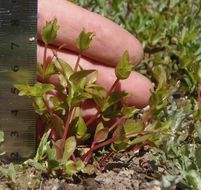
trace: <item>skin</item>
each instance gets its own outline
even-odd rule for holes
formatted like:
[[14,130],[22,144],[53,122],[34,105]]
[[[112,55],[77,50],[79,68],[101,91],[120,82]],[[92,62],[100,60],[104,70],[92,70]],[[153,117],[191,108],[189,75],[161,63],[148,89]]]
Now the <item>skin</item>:
[[[75,64],[77,57],[76,39],[83,28],[88,31],[97,33],[92,42],[91,48],[86,51],[80,62],[83,68],[88,69],[97,69],[99,73],[98,83],[108,90],[112,85],[116,79],[114,72],[114,68],[125,50],[128,50],[131,58],[131,62],[135,65],[139,63],[143,56],[143,49],[139,41],[135,37],[119,26],[107,19],[97,14],[88,11],[65,0],[39,0],[38,5],[38,37],[39,41],[38,46],[38,62],[42,62],[44,49],[43,44],[40,42],[42,29],[46,22],[52,20],[55,16],[58,20],[58,23],[60,27],[56,40],[53,45],[48,47],[47,56],[52,56],[52,51],[50,50],[56,48],[65,42],[66,45],[64,50],[58,52],[58,56],[73,65]],[[124,101],[126,103],[141,108],[147,105],[152,91],[152,84],[147,78],[137,72],[133,71],[128,79],[119,82],[118,89],[124,90],[130,93],[132,95]],[[57,77],[55,76],[49,80],[53,83],[57,83]]]

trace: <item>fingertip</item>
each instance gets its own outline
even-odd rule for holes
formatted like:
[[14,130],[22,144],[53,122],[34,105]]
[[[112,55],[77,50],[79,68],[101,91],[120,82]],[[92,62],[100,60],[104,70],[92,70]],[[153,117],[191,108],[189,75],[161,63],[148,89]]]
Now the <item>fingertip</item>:
[[133,105],[137,107],[138,108],[143,108],[149,104],[149,101],[153,91],[153,87],[152,83],[149,79],[142,75],[136,72],[133,72],[130,77],[127,81],[122,81],[122,87],[123,87],[128,90],[130,95],[129,97],[125,99],[125,103],[129,105]]
[[136,65],[140,63],[144,56],[144,50],[142,45],[138,39],[136,39],[133,35],[132,37],[132,41],[130,45],[131,48],[129,52],[130,56],[131,62],[133,65]]

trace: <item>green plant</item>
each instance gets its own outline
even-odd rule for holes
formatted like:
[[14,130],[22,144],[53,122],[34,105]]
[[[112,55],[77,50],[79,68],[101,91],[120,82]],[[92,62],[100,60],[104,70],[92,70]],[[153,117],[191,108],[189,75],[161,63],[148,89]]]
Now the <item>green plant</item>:
[[[200,179],[201,173],[196,161],[201,143],[200,138],[200,114],[201,90],[200,86],[201,44],[201,0],[166,0],[162,1],[148,0],[126,0],[122,1],[110,0],[75,0],[73,1],[84,7],[107,17],[114,21],[135,35],[142,43],[144,47],[145,55],[143,61],[136,69],[151,79],[155,84],[155,90],[151,99],[149,113],[143,113],[150,117],[146,127],[155,123],[160,126],[165,125],[171,131],[161,136],[164,145],[159,147],[166,155],[160,159],[166,171],[171,174],[171,177],[167,176],[167,178],[160,173],[162,181],[169,181],[176,183],[182,189],[200,189]],[[168,163],[178,163],[174,167],[173,171],[168,168]],[[117,9],[113,8],[114,4]]]
[[[53,50],[53,57],[50,63],[47,63],[46,55],[48,43],[51,43],[56,37],[57,32],[59,28],[55,19],[47,23],[42,32],[42,39],[45,45],[43,64],[38,64],[38,75],[42,82],[37,82],[34,86],[24,85],[16,85],[16,89],[20,90],[19,96],[29,96],[32,100],[35,111],[43,118],[45,127],[45,132],[41,140],[34,160],[26,161],[30,164],[43,171],[57,173],[64,172],[65,174],[72,175],[79,171],[86,172],[90,167],[88,166],[95,151],[111,144],[111,151],[125,151],[133,146],[143,142],[154,143],[154,137],[162,130],[159,128],[155,130],[146,129],[144,120],[134,120],[133,115],[138,111],[135,107],[130,107],[122,103],[123,99],[128,96],[127,92],[114,90],[119,81],[128,78],[134,66],[130,64],[129,55],[126,50],[121,59],[115,68],[116,80],[107,93],[103,87],[96,84],[96,79],[98,74],[96,70],[85,70],[79,62],[83,52],[90,47],[94,33],[82,31],[77,39],[77,47],[80,51],[74,68],[69,64],[59,58],[56,51]],[[82,103],[89,100],[93,101],[98,110],[96,114],[87,121],[85,121],[80,112]],[[60,85],[56,86],[47,82],[49,77],[57,73]],[[51,97],[48,99],[48,94]]]
[[[145,55],[141,64],[134,69],[150,78],[155,83],[155,90],[151,98],[150,107],[147,111],[141,111],[131,108],[126,108],[130,111],[129,122],[133,123],[139,131],[131,139],[136,143],[135,137],[140,137],[136,140],[145,141],[141,145],[152,142],[162,150],[164,156],[158,155],[157,158],[161,161],[161,166],[167,174],[159,172],[156,178],[161,181],[161,186],[168,189],[170,188],[171,184],[176,184],[178,188],[186,190],[191,189],[200,190],[200,178],[201,174],[199,157],[200,153],[201,140],[200,119],[200,74],[201,50],[200,46],[201,42],[201,0],[166,0],[162,1],[148,0],[81,0],[71,0],[86,8],[107,17],[120,25],[136,36],[142,43],[144,47]],[[27,162],[45,173],[49,165],[51,173],[55,173],[55,170],[51,170],[51,166],[58,162],[54,161],[55,157],[52,153],[52,148],[56,141],[46,138],[42,138],[35,160],[30,160]],[[83,166],[82,172],[94,171],[91,165]],[[88,147],[92,141],[83,141],[86,148],[82,148],[84,153],[89,150]],[[142,125],[145,131],[151,132],[154,135],[139,133]],[[140,120],[132,118],[134,113],[138,114],[142,117]],[[53,66],[48,69],[45,75],[54,71]],[[69,165],[69,169],[64,171],[78,171]],[[93,154],[90,161],[97,158],[98,154]],[[108,145],[105,150],[111,150]],[[61,165],[56,168],[66,168]],[[140,148],[138,144],[134,148]],[[47,157],[53,159],[48,161]],[[76,149],[75,154],[79,155]],[[61,106],[60,111],[64,109]],[[48,131],[46,136],[50,135]]]

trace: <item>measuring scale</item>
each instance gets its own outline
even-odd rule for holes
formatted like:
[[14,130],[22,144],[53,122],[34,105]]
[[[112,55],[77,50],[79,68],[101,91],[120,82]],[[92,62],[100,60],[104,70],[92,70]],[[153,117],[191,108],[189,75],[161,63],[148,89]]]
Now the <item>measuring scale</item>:
[[37,39],[36,41],[37,27],[37,0],[0,0],[0,128],[4,133],[5,142],[0,146],[0,150],[5,152],[4,158],[9,161],[14,161],[18,162],[34,156],[36,144],[35,143],[35,126],[36,116],[31,104],[31,99],[24,97],[18,97],[18,90],[13,86],[16,84],[27,84],[31,85],[35,83],[36,79],[36,47]]

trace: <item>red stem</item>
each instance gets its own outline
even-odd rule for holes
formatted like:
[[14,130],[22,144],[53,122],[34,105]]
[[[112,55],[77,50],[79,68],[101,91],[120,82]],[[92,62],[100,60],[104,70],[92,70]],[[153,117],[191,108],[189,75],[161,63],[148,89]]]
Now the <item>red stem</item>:
[[76,164],[77,160],[74,153],[73,153],[71,157],[74,163]]
[[123,117],[122,117],[118,119],[117,120],[109,129],[109,131],[111,131],[123,121],[126,119]]
[[113,84],[108,92],[106,97],[108,97],[110,94],[114,89],[120,80],[117,78]]
[[81,57],[81,53],[80,53],[77,58],[76,64],[74,70],[76,72],[78,68]]
[[[100,113],[100,111],[99,111],[87,121],[86,125],[88,126],[92,123],[99,117]],[[114,89],[118,83],[119,81],[119,79],[116,79],[112,86],[107,93],[105,100],[107,98]]]
[[69,129],[70,124],[74,116],[75,110],[75,108],[71,109],[69,109],[69,110],[66,122],[64,132],[63,137],[64,143],[65,141],[65,140],[67,137]]
[[100,148],[112,143],[113,142],[115,137],[113,137],[109,139],[96,145],[91,144],[94,146],[90,148],[90,149],[83,158],[85,164],[87,164],[91,158],[93,151],[94,151]]
[[86,124],[88,126],[92,123],[99,117],[100,113],[100,111],[99,111],[87,121]]

